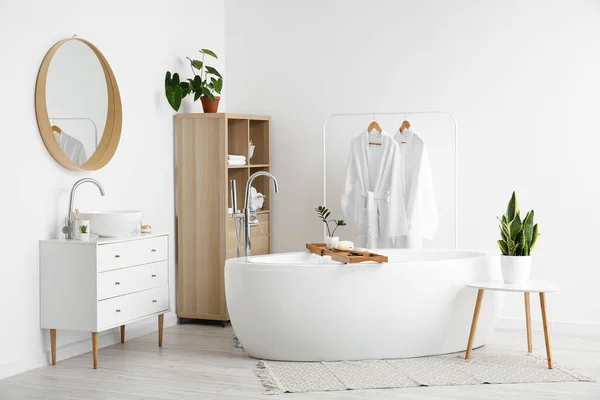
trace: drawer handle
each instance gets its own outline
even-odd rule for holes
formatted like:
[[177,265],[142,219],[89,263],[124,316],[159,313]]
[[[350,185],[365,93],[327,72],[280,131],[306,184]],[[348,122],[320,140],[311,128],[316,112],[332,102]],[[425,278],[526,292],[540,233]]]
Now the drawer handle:
[[120,256],[121,255],[117,254],[113,257],[118,258],[120,258]]
[[153,248],[152,250],[151,248],[151,252],[156,252],[157,250]]
[[116,309],[116,312],[119,313],[122,311],[120,309]]
[[115,285],[120,285],[120,282],[115,282]]
[[152,300],[153,303],[156,303],[158,301],[156,300]]
[[152,278],[156,278],[156,274],[152,274],[151,276]]

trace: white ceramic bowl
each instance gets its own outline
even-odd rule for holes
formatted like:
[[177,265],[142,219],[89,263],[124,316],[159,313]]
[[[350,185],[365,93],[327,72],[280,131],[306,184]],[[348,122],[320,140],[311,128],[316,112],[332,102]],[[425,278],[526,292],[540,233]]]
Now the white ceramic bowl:
[[89,227],[91,233],[104,237],[122,237],[133,233],[139,231],[143,215],[142,211],[132,210],[114,210],[110,211],[87,211],[79,213],[81,220],[90,220]]

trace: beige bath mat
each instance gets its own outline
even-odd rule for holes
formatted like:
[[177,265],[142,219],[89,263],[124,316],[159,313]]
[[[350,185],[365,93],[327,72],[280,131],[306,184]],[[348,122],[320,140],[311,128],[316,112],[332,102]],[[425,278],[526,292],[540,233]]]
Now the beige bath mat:
[[259,361],[256,372],[268,394],[311,392],[348,390],[415,387],[515,383],[568,382],[588,382],[592,380],[557,366],[549,370],[545,359],[529,354],[516,356],[503,356],[481,355],[475,356],[469,360],[464,360],[464,356],[453,355],[391,360],[344,361],[336,362],[295,362]]

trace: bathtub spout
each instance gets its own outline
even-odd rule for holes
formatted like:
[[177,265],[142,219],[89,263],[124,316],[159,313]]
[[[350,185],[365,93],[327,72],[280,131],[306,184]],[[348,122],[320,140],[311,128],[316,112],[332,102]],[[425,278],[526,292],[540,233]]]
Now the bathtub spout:
[[265,171],[259,171],[251,175],[247,183],[244,202],[244,208],[242,214],[238,213],[236,214],[234,209],[234,218],[238,218],[243,222],[244,230],[244,238],[245,242],[244,251],[244,256],[247,257],[251,255],[251,227],[259,225],[257,220],[256,222],[256,210],[251,210],[250,203],[250,193],[254,179],[260,176],[265,176],[273,181],[274,192],[278,193],[279,188],[277,179],[271,174]]

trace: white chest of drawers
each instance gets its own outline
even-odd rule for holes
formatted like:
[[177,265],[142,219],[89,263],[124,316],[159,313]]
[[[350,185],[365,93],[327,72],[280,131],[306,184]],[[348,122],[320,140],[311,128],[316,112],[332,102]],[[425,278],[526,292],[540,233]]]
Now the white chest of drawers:
[[98,332],[121,326],[121,342],[125,341],[125,325],[147,317],[158,316],[159,347],[162,343],[163,315],[170,310],[169,291],[169,234],[140,234],[132,237],[104,239],[87,242],[72,240],[40,240],[41,327],[50,330],[52,357],[52,364],[56,363],[56,330],[71,330],[92,332],[93,364],[97,369],[98,339]]

